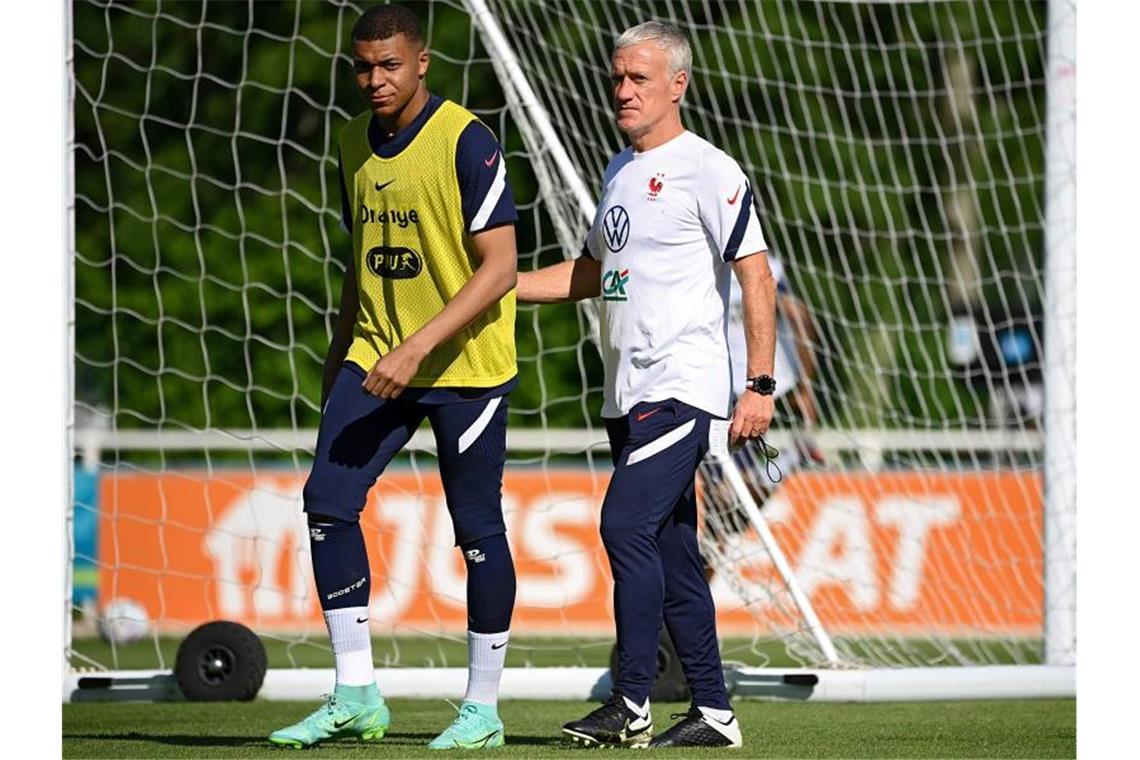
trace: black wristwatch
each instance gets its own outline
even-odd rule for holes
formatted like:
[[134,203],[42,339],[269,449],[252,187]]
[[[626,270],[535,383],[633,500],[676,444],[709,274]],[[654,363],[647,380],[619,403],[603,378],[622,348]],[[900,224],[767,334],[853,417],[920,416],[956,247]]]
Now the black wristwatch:
[[764,374],[747,380],[746,389],[757,393],[764,396],[771,396],[774,392],[776,388],[776,381],[772,376]]

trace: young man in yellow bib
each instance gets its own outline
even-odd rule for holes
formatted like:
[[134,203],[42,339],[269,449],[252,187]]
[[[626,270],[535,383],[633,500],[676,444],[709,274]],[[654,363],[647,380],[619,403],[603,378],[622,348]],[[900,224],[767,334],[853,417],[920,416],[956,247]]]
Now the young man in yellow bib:
[[389,727],[389,712],[375,682],[368,623],[370,572],[359,516],[371,486],[425,418],[430,422],[438,446],[439,468],[457,543],[466,559],[469,659],[467,692],[456,719],[428,747],[491,748],[504,744],[503,726],[497,715],[497,697],[515,594],[515,576],[501,509],[508,394],[518,381],[514,343],[517,215],[506,179],[502,150],[492,133],[465,108],[429,93],[424,82],[430,61],[415,14],[399,5],[368,9],[355,25],[352,38],[355,78],[370,108],[344,126],[339,144],[344,226],[352,234],[352,258],[345,275],[338,321],[325,364],[321,422],[313,467],[303,492],[315,579],[335,658],[336,686],[326,703],[298,723],[272,733],[271,743],[304,748],[333,737],[382,738]]

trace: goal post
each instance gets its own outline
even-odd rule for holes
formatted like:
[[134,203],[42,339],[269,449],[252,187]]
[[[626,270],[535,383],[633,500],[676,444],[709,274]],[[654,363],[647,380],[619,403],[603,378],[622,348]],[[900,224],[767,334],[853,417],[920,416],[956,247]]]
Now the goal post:
[[63,15],[64,22],[65,80],[63,84],[65,129],[64,162],[64,203],[63,216],[65,228],[63,259],[65,306],[64,331],[64,363],[67,373],[64,415],[65,425],[61,475],[64,479],[63,530],[64,583],[62,605],[62,618],[63,632],[62,671],[64,675],[63,697],[66,702],[69,693],[67,677],[71,670],[70,649],[72,640],[73,592],[73,578],[75,550],[74,535],[74,483],[72,472],[75,455],[75,301],[74,264],[75,238],[74,199],[75,195],[73,154],[75,142],[74,125],[74,64],[72,10],[70,4],[65,4]]
[[[610,112],[608,53],[623,28],[654,17],[685,29],[694,47],[694,78],[682,110],[686,126],[734,156],[751,181],[765,235],[813,329],[794,345],[818,368],[802,389],[815,411],[783,406],[769,438],[786,464],[809,439],[822,456],[790,470],[776,487],[756,490],[753,464],[719,450],[700,469],[701,543],[717,608],[727,680],[734,694],[814,701],[1069,696],[1075,693],[1075,479],[1073,157],[1073,3],[815,0],[793,4],[435,0],[408,3],[424,23],[432,58],[428,87],[474,111],[500,138],[518,210],[520,270],[577,256],[607,159],[625,145]],[[348,33],[362,6],[342,3],[81,2],[70,7],[68,267],[72,274],[64,699],[170,698],[177,639],[208,620],[229,619],[251,626],[271,649],[264,698],[315,698],[332,684],[331,659],[312,582],[299,495],[315,443],[320,369],[335,316],[347,244],[339,228],[336,133],[361,107],[350,78]],[[511,399],[503,504],[520,583],[503,697],[593,699],[606,694],[613,623],[607,560],[598,537],[598,510],[610,470],[601,410],[596,306],[589,304],[518,308],[519,387]],[[430,432],[423,429],[374,488],[362,517],[373,573],[373,638],[379,681],[390,696],[458,695],[463,685],[463,567],[452,546]],[[127,599],[148,617],[141,640],[101,641],[109,602]]]
[[1075,123],[1076,7],[1070,0],[1050,0],[1049,11],[1046,139],[1046,310],[1045,327],[1046,363],[1044,426],[1046,432],[1044,469],[1045,507],[1046,584],[1045,661],[1053,665],[1076,665],[1076,409],[1075,392],[1076,344]]

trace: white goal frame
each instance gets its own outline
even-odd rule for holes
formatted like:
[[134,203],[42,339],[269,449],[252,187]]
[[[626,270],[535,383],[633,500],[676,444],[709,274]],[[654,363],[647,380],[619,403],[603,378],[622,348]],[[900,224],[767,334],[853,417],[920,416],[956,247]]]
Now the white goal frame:
[[[873,668],[828,667],[808,668],[725,667],[725,677],[731,695],[794,701],[863,702],[1075,697],[1076,689],[1075,665],[1060,663],[1024,666]],[[103,449],[141,451],[190,449],[220,451],[313,451],[317,430],[209,431],[160,432],[150,431],[105,431],[89,428],[75,431],[75,453],[95,464]],[[1034,452],[1043,449],[1043,436],[1025,431],[996,431],[966,435],[958,432],[857,430],[819,432],[818,443],[831,456],[856,456],[873,472],[887,453],[920,449],[944,452],[965,450]],[[171,670],[96,671],[70,669],[65,660],[63,701],[162,701],[180,698]],[[504,699],[605,699],[613,683],[607,667],[513,667],[505,669],[500,693]],[[453,698],[467,676],[464,668],[385,668],[376,670],[386,695],[405,698]],[[508,450],[579,454],[608,452],[608,442],[598,431],[565,429],[512,431],[508,436]],[[269,670],[258,697],[271,700],[318,700],[335,678],[332,668],[277,668]],[[757,531],[771,537],[763,517],[744,484],[735,462],[720,451],[710,456],[723,471]],[[420,430],[408,444],[408,450],[434,452],[434,437]],[[772,431],[774,445],[784,446],[784,432]],[[779,565],[784,556],[772,540],[774,562]],[[783,578],[796,586],[785,560]],[[807,628],[815,617],[805,600]],[[815,636],[825,654],[829,648]],[[70,620],[70,597],[66,609]]]
[[[733,668],[725,671],[732,695],[812,701],[852,701],[1072,697],[1076,695],[1076,478],[1072,454],[1075,447],[1075,401],[1071,379],[1075,376],[1075,289],[1070,286],[1075,266],[1074,76],[1075,58],[1075,3],[1071,0],[1049,0],[1047,93],[1046,350],[1064,357],[1047,363],[1045,435],[1022,431],[947,433],[870,430],[819,431],[819,442],[824,450],[855,452],[866,468],[873,470],[889,450],[1043,450],[1045,493],[1045,661],[1043,665],[909,668]],[[531,151],[550,154],[563,186],[570,189],[577,217],[567,220],[555,207],[550,210],[566,256],[576,250],[571,231],[595,216],[592,199],[484,0],[464,0],[486,48],[492,51],[512,113]],[[73,486],[71,473],[75,457],[96,463],[104,447],[121,450],[234,449],[253,451],[312,450],[314,430],[138,432],[75,428],[73,377],[67,389],[65,549],[72,554]],[[177,698],[170,671],[75,671],[70,668],[72,565],[65,561],[63,701]],[[577,699],[605,697],[611,685],[607,668],[507,668],[501,693],[504,699]],[[463,682],[466,670],[454,668],[392,668],[378,671],[386,694],[395,697],[451,697]],[[75,246],[73,136],[74,85],[70,3],[65,13],[67,137],[65,288],[73,296]],[[332,669],[273,669],[268,672],[260,696],[267,699],[317,699],[332,681]],[[597,431],[511,431],[507,449],[555,452],[603,451],[607,445]],[[763,517],[748,493],[731,458],[717,458],[759,535],[768,535]],[[74,375],[74,297],[70,297],[65,330],[70,369]],[[537,168],[541,196],[549,200],[553,192],[552,176]],[[433,441],[420,432],[408,446],[413,450],[433,450]],[[809,604],[800,607],[811,629],[814,617]],[[794,576],[784,576],[794,588]]]

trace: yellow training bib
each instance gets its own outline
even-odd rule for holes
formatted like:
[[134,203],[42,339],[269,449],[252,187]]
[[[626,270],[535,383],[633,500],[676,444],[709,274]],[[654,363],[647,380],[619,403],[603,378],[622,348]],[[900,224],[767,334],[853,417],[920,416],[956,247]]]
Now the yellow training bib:
[[[372,113],[361,114],[347,124],[340,135],[341,162],[353,215],[352,233],[360,306],[347,359],[368,372],[375,362],[436,316],[472,276],[478,262],[466,231],[456,170],[456,150],[460,134],[477,116],[446,99],[424,124],[408,146],[392,159],[374,155],[367,136]],[[516,305],[514,289],[454,337],[436,348],[424,360],[409,387],[494,387],[517,375],[514,329]]]

